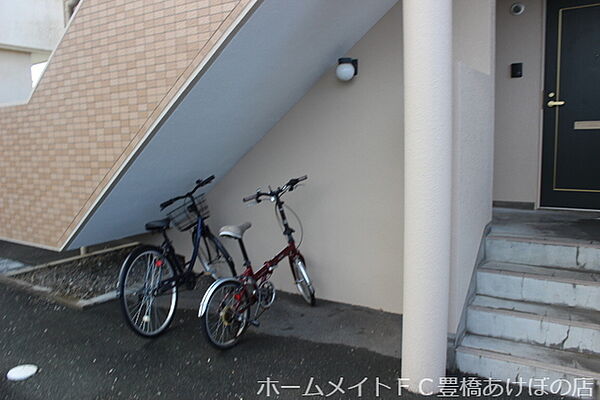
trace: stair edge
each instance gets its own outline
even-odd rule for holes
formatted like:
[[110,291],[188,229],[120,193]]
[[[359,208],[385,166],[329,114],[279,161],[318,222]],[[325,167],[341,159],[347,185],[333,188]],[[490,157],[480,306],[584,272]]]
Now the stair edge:
[[[563,283],[570,284],[590,286],[600,287],[600,282],[592,280],[574,279],[547,275],[533,274],[533,273],[504,270],[496,268],[490,268],[488,265],[495,262],[498,263],[545,268],[552,269],[557,268],[569,270],[569,268],[552,267],[542,266],[537,266],[526,264],[509,263],[500,261],[488,260],[478,268],[478,272],[493,273],[499,275],[505,275],[542,280],[546,280]],[[578,272],[595,273],[595,271],[585,270],[578,269]],[[575,268],[570,269],[575,271]]]
[[531,367],[549,370],[560,373],[592,379],[600,383],[600,373],[592,371],[544,363],[527,358],[512,355],[491,350],[482,349],[461,345],[456,348],[457,353],[461,352],[481,357],[486,357],[514,364],[519,364]]
[[509,310],[490,307],[477,305],[471,305],[467,308],[479,311],[501,314],[512,316],[520,318],[524,318],[543,322],[547,322],[587,329],[600,330],[600,325],[592,322],[586,322],[542,315],[537,314],[530,312],[513,310]]
[[533,243],[547,245],[554,245],[572,247],[577,247],[581,246],[586,247],[600,249],[600,241],[591,241],[582,239],[562,238],[538,236],[531,236],[507,235],[490,233],[487,237],[487,239],[496,240],[502,240]]

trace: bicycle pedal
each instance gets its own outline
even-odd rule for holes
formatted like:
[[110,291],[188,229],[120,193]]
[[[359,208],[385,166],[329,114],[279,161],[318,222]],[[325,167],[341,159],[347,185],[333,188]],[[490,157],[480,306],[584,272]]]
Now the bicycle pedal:
[[250,320],[249,323],[255,327],[259,327],[260,326],[260,322],[257,320]]

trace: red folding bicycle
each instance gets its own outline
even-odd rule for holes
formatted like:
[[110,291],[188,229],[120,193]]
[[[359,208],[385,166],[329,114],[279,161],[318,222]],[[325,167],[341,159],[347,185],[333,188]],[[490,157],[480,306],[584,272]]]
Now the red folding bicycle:
[[[269,192],[258,192],[243,199],[244,203],[252,201],[259,203],[266,197],[275,204],[275,208],[288,243],[286,247],[271,259],[265,262],[259,270],[254,272],[243,242],[243,235],[252,225],[247,222],[241,225],[225,226],[220,230],[219,236],[234,238],[238,241],[244,261],[245,271],[240,275],[233,278],[224,278],[216,281],[209,287],[202,300],[199,311],[199,316],[202,320],[203,329],[208,340],[217,348],[226,349],[234,346],[250,324],[258,327],[260,315],[272,305],[276,296],[275,288],[270,278],[274,270],[283,259],[288,258],[295,283],[304,300],[311,306],[315,306],[315,291],[306,270],[305,261],[297,246],[293,236],[294,231],[289,225],[285,211],[285,207],[295,214],[281,199],[284,193],[293,191],[299,183],[307,179],[306,175],[299,178],[290,179],[285,185],[274,190],[269,187]],[[256,306],[251,319],[252,306]]]

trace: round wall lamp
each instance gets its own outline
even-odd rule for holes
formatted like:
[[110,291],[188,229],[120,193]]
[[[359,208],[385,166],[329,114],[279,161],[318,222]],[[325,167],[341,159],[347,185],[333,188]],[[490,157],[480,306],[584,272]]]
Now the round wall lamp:
[[510,13],[513,15],[517,16],[523,14],[525,10],[525,5],[521,3],[513,3],[510,8]]
[[336,69],[336,75],[339,80],[344,81],[350,81],[353,77],[357,75],[358,69],[358,60],[350,58],[338,58],[338,65]]

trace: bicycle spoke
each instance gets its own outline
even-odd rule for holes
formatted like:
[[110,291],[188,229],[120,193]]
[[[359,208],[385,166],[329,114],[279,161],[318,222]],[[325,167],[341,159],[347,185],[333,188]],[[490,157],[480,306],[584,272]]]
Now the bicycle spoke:
[[143,299],[139,309],[135,316],[135,318],[133,318],[134,322],[136,325],[139,324],[139,318],[143,315],[142,310],[144,310],[144,309],[146,305],[146,301],[147,300]]
[[225,335],[226,326],[223,322],[221,325],[220,334],[220,342],[224,343],[224,341],[223,339]]
[[135,321],[137,321],[139,313],[141,312],[144,303],[142,302],[144,301],[140,302],[139,303],[139,304],[135,310],[135,311],[132,318]]

